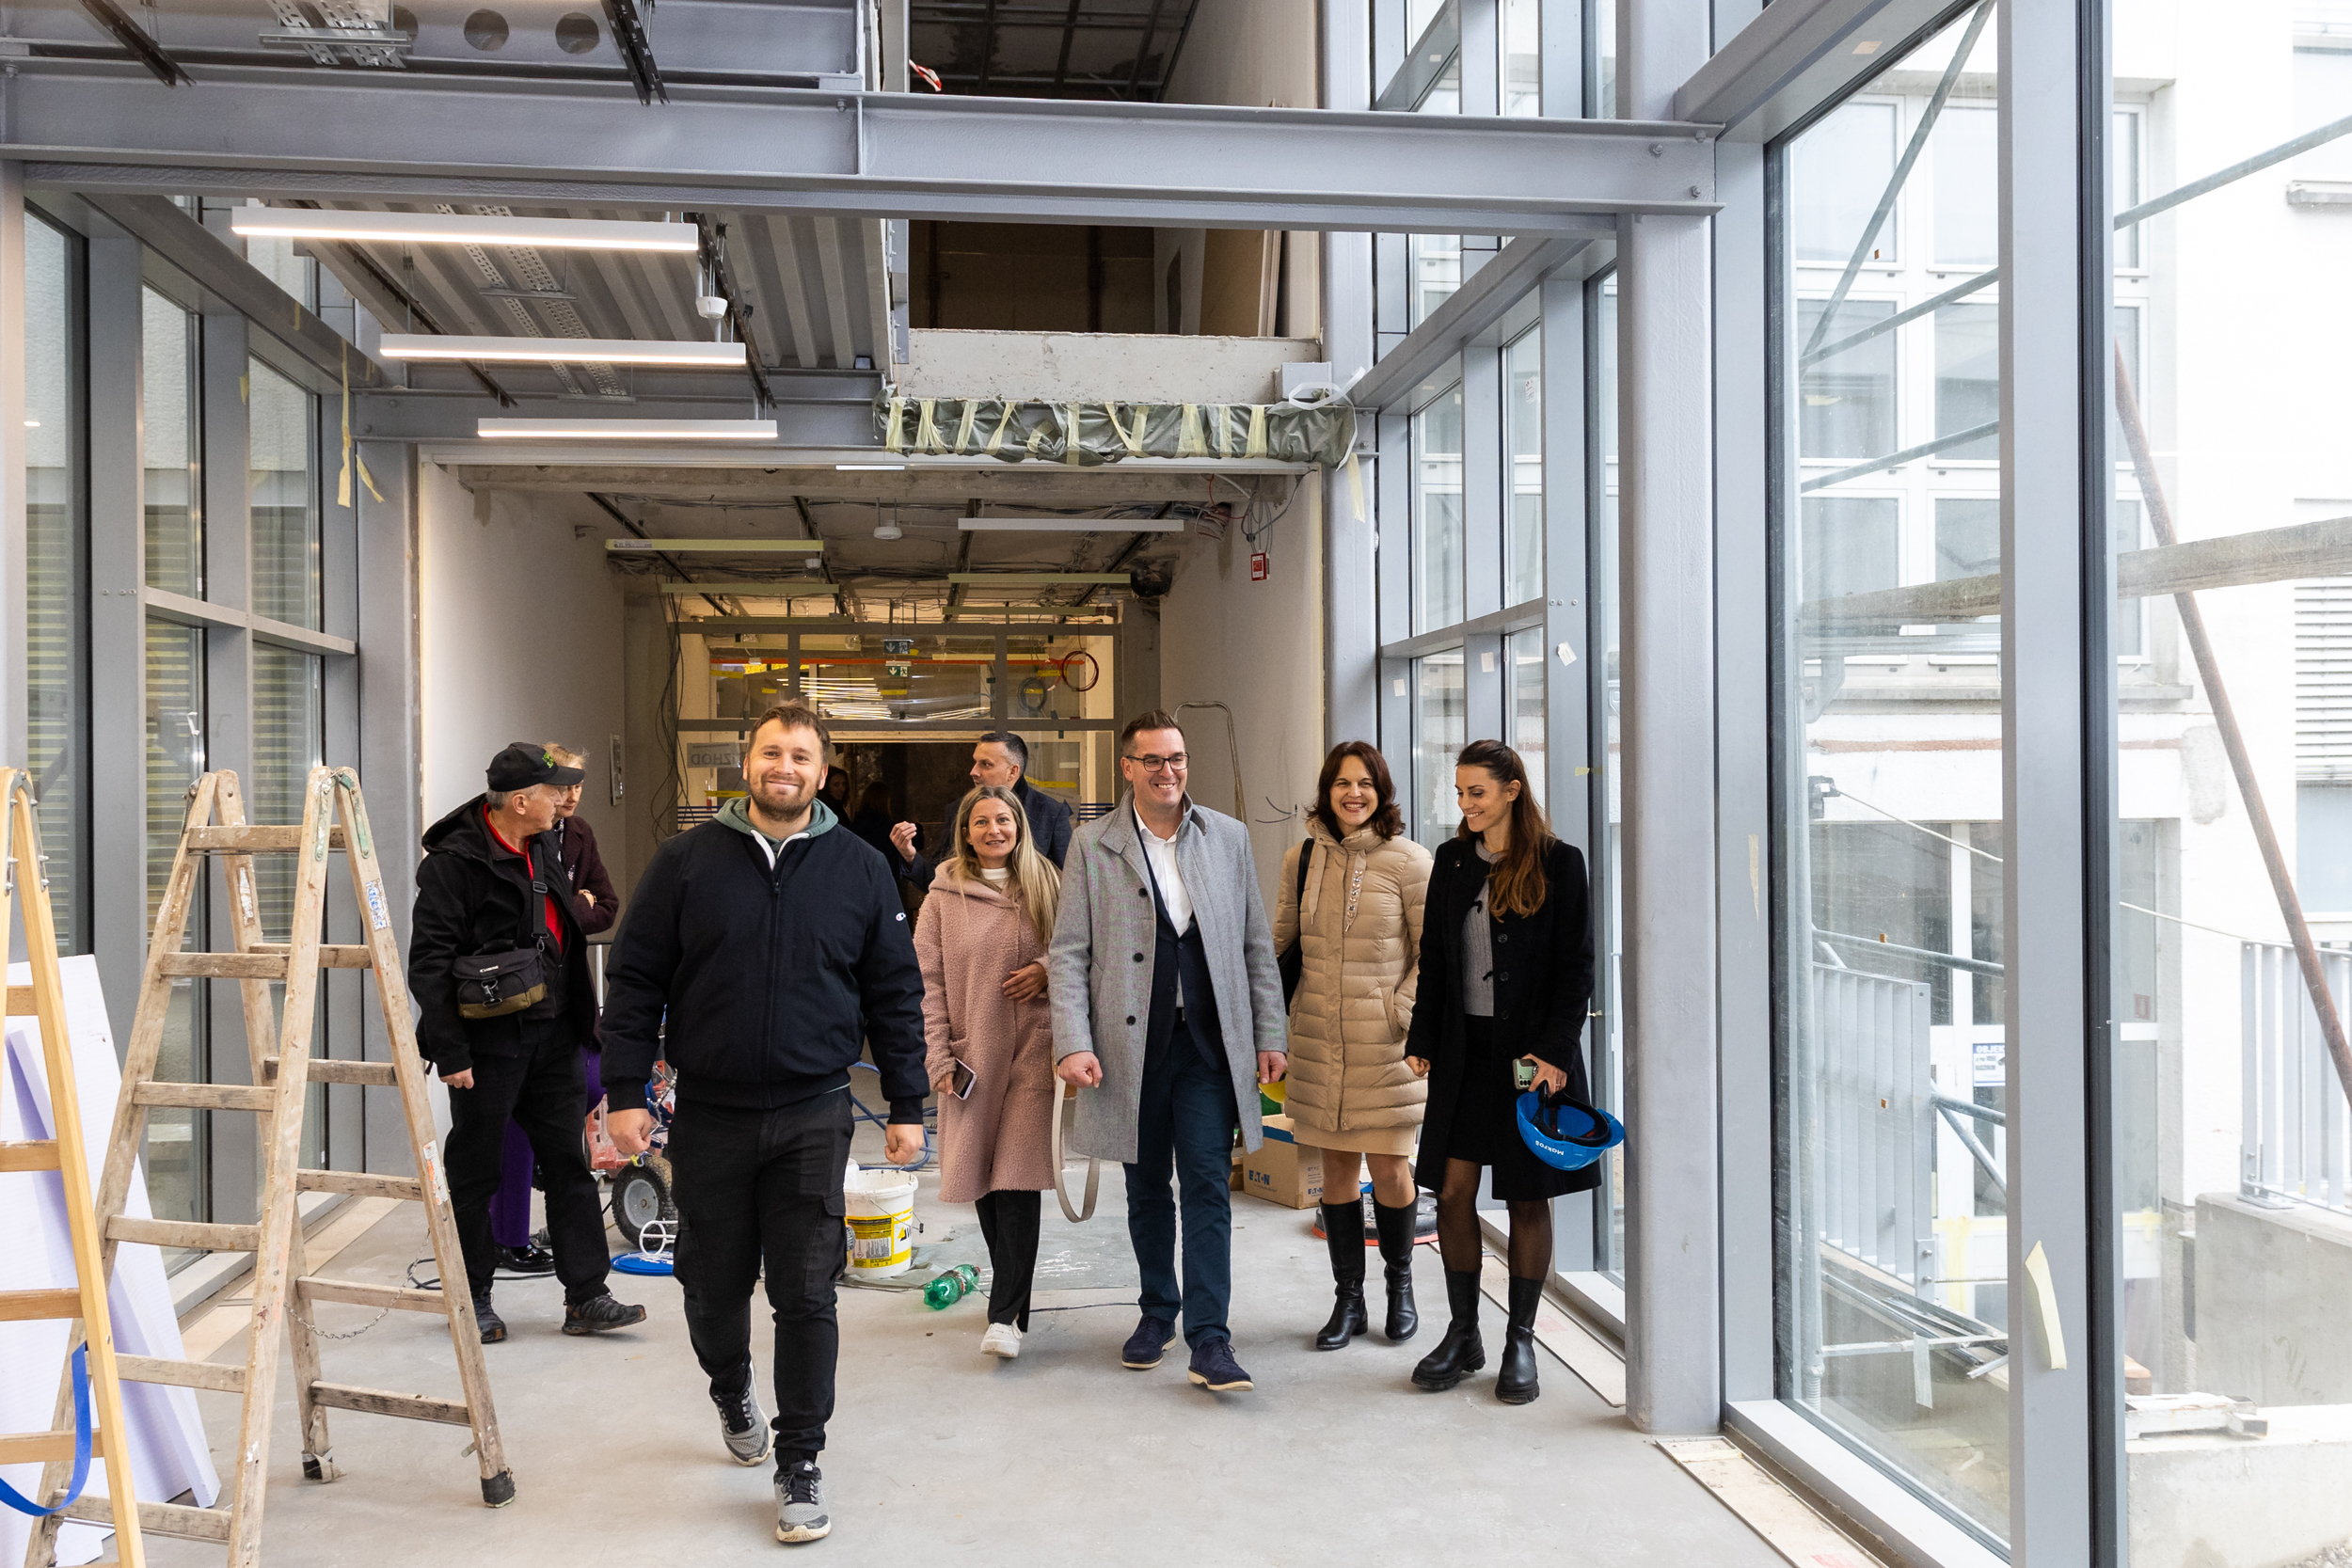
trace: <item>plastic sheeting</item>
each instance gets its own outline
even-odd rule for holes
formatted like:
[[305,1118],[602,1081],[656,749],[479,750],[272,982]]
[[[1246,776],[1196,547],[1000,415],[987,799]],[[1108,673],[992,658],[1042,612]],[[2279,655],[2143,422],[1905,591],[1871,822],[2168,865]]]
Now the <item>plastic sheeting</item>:
[[1008,462],[1037,461],[1074,467],[1094,467],[1136,457],[1270,460],[1338,466],[1348,457],[1355,438],[1356,411],[1335,388],[1323,396],[1265,404],[1145,404],[906,397],[886,388],[874,404],[877,432],[886,451],[922,455],[985,455]]

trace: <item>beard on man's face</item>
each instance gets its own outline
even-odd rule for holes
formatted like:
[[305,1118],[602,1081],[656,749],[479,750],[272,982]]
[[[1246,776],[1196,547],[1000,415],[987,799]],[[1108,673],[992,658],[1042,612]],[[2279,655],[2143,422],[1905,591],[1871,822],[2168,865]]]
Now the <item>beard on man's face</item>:
[[759,775],[746,783],[754,800],[765,811],[787,817],[796,816],[809,805],[817,790],[818,780],[804,774],[797,784],[788,782],[782,771]]

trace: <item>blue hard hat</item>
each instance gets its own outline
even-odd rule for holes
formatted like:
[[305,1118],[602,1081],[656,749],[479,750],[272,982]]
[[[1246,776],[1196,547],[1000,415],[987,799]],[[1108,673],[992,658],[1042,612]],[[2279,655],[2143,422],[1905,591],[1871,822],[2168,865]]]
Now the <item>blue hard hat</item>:
[[1518,1096],[1517,1117],[1521,1137],[1533,1153],[1545,1164],[1565,1171],[1579,1170],[1625,1140],[1625,1129],[1609,1112],[1565,1098],[1548,1100],[1531,1090]]

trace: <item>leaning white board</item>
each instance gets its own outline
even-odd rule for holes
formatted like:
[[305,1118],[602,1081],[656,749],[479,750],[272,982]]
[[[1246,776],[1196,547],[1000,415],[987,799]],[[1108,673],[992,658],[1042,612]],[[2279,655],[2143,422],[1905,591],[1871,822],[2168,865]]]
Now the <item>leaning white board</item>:
[[[143,1500],[169,1501],[190,1491],[200,1507],[214,1504],[220,1487],[192,1390],[125,1381],[122,1387],[135,1481]],[[0,1176],[0,1290],[71,1287],[76,1278],[59,1177],[42,1173]],[[102,1179],[119,1086],[119,1071],[94,958],[85,956],[63,959],[66,1011],[92,1189]],[[70,1325],[60,1322],[0,1322],[0,1433],[50,1429]],[[117,1353],[178,1358],[184,1353],[160,1250],[151,1244],[120,1244],[109,1295]],[[0,1140],[47,1139],[54,1126],[38,1021],[8,1017],[0,1062]],[[58,1562],[89,1563],[101,1555],[109,1533],[103,1527],[69,1521],[60,1533]],[[0,1507],[0,1564],[23,1561],[30,1519]],[[26,1497],[38,1486],[41,1465],[27,1463],[0,1468],[0,1477]],[[142,1167],[135,1165],[125,1212],[137,1218],[151,1214]],[[87,1493],[105,1492],[103,1462],[93,1460]],[[30,984],[29,965],[18,964],[8,973],[11,984]]]

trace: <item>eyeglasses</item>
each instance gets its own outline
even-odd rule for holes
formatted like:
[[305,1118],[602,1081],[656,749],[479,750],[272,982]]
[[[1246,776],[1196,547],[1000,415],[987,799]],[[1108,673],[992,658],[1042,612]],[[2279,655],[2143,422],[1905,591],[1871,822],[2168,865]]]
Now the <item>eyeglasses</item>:
[[1186,753],[1180,752],[1165,756],[1153,755],[1129,755],[1124,759],[1136,763],[1147,773],[1180,773],[1185,770],[1188,759]]

